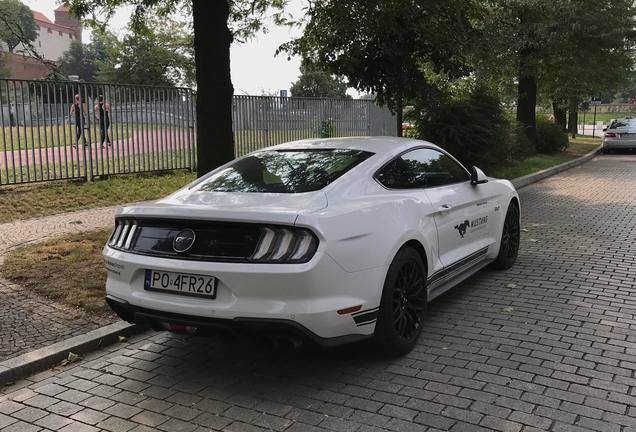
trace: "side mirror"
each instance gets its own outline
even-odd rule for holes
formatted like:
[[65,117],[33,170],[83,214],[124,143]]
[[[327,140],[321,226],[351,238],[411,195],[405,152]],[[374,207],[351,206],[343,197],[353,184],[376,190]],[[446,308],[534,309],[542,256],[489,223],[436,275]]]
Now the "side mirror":
[[475,166],[474,165],[471,169],[471,183],[472,185],[476,185],[486,183],[488,182],[488,178],[482,170]]

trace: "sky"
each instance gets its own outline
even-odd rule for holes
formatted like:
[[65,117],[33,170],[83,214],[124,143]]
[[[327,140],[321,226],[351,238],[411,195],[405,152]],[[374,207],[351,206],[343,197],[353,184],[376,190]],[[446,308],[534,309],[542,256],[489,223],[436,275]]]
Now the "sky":
[[[300,59],[296,56],[289,60],[285,54],[274,57],[276,49],[282,44],[301,34],[301,29],[291,29],[270,24],[268,33],[259,35],[253,39],[243,44],[233,44],[231,48],[231,75],[236,94],[245,94],[256,95],[276,93],[282,89],[289,89],[292,82],[296,80],[299,74]],[[109,29],[117,34],[122,34],[127,26],[131,8],[127,7],[119,10],[109,23]],[[44,13],[49,19],[53,20],[54,16],[53,10],[58,6],[57,0],[21,0],[31,8]],[[302,0],[289,0],[289,10],[294,16],[298,16],[302,11]],[[90,41],[90,31],[85,28],[83,36],[85,41]]]

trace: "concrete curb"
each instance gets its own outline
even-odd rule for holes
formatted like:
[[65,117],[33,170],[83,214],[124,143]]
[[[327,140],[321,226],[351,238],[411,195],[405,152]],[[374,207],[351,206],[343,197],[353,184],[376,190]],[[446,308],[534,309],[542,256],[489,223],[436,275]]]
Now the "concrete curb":
[[[86,333],[19,356],[0,363],[0,387],[9,383],[15,382],[19,379],[48,368],[59,363],[67,357],[69,352],[77,354],[82,354],[113,343],[117,340],[117,336],[129,336],[141,332],[144,328],[143,326],[133,325],[123,322],[118,322]],[[515,188],[519,189],[566,170],[587,162],[599,153],[602,145],[595,150],[581,157],[564,163],[511,181]]]
[[603,145],[599,145],[599,147],[593,151],[583,156],[567,162],[546,169],[541,171],[511,180],[511,182],[517,190],[541,180],[582,164],[590,160],[600,153]]
[[141,332],[145,327],[129,324],[122,321],[96,329],[85,334],[76,336],[4,361],[0,363],[0,388],[5,385],[14,382],[31,374],[41,371],[59,363],[68,357],[68,353],[82,354],[113,343],[117,341],[118,336],[129,336]]

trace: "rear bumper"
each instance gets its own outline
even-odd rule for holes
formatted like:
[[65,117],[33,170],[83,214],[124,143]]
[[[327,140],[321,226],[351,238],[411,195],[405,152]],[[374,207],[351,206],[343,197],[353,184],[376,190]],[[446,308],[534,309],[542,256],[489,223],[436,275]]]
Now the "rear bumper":
[[[310,262],[299,264],[261,264],[205,262],[160,258],[133,254],[106,247],[104,251],[108,276],[106,284],[106,296],[141,310],[175,315],[205,322],[228,323],[236,319],[243,322],[247,319],[264,320],[268,322],[289,321],[297,323],[318,337],[328,339],[349,335],[368,336],[374,333],[375,320],[363,323],[357,322],[353,313],[339,314],[338,311],[359,305],[361,311],[370,310],[379,306],[386,268],[375,268],[357,272],[347,272],[328,255],[318,251]],[[174,293],[151,291],[144,289],[144,277],[146,269],[216,277],[217,283],[216,298],[203,298],[184,296]]]
[[223,333],[231,335],[261,335],[303,340],[312,342],[323,347],[333,347],[368,339],[372,335],[362,335],[356,334],[325,338],[317,335],[299,323],[291,320],[281,319],[238,317],[231,319],[210,318],[197,316],[191,316],[148,309],[132,305],[122,300],[107,296],[106,301],[119,317],[130,323],[148,325],[155,329],[162,329],[162,324],[173,324],[196,327],[199,332],[206,333]]
[[636,149],[636,140],[603,140],[603,149]]

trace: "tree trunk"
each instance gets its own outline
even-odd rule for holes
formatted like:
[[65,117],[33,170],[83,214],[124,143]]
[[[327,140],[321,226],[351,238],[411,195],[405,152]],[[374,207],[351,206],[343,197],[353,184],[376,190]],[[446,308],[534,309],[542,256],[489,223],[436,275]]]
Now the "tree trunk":
[[216,0],[212,1],[192,0],[197,94],[196,113],[197,129],[197,173],[199,177],[234,158],[234,144],[232,124],[232,111],[233,87],[230,74],[230,47],[232,40],[232,35],[228,27],[229,9],[229,0]]
[[555,123],[561,127],[563,131],[567,131],[567,108],[563,105],[562,101],[553,101],[553,107],[554,119]]
[[396,119],[397,137],[403,137],[403,100],[401,96],[398,96],[398,98],[396,104]]
[[517,119],[522,125],[525,134],[534,147],[536,147],[536,111],[537,89],[536,79],[530,68],[529,62],[530,58],[531,50],[523,48],[520,52],[518,93],[517,104]]
[[570,100],[569,108],[568,130],[572,137],[572,138],[576,138],[578,131],[578,102],[575,100]]

